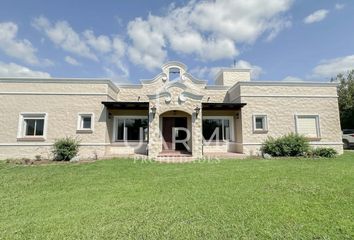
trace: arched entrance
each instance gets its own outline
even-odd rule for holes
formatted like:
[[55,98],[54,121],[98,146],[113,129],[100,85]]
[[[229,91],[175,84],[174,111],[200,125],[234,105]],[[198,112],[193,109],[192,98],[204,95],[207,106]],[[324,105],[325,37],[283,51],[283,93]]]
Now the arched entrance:
[[160,128],[162,140],[161,152],[165,153],[188,154],[192,154],[192,132],[191,130],[192,126],[191,115],[185,112],[177,110],[171,110],[164,113],[160,115]]

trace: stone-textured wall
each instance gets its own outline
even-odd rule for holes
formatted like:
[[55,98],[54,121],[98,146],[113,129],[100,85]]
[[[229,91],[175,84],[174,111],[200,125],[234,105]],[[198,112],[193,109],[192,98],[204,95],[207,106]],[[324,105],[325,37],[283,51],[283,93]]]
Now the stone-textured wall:
[[156,107],[156,113],[154,114],[150,113],[149,128],[149,143],[148,147],[149,153],[149,157],[156,158],[162,149],[162,137],[160,133],[161,125],[161,118],[163,114],[172,111],[181,111],[188,114],[190,119],[192,123],[191,130],[192,144],[192,156],[198,158],[202,157],[202,147],[201,124],[201,120],[202,112],[197,117],[194,109],[197,107],[201,108],[201,101],[189,98],[182,102],[179,97],[184,90],[178,87],[173,87],[169,89],[172,97],[170,101],[166,101],[166,97],[160,97],[156,99],[152,99],[149,104]]
[[[0,159],[8,158],[29,157],[33,158],[36,155],[49,156],[51,146],[55,139],[70,136],[78,138],[81,143],[80,151],[79,155],[84,158],[93,158],[96,156],[101,157],[105,155],[106,135],[108,135],[106,121],[106,111],[101,102],[111,100],[107,92],[109,88],[107,84],[73,83],[53,83],[49,79],[47,84],[42,81],[38,83],[32,82],[4,82],[0,81],[1,86],[0,91],[0,155]],[[25,141],[21,139],[17,139],[19,124],[20,113],[47,113],[47,128],[45,140],[33,141]],[[77,131],[78,113],[93,113],[94,117],[94,127],[93,132],[83,133]]]
[[250,70],[244,69],[221,69],[216,78],[215,84],[218,85],[228,86],[232,86],[236,84],[237,82],[242,81],[250,81]]
[[[261,145],[269,136],[278,137],[291,132],[295,132],[295,114],[319,115],[320,125],[320,133],[321,137],[318,141],[313,142],[314,146],[324,146],[336,148],[340,154],[343,152],[341,141],[341,135],[337,95],[335,86],[322,87],[310,86],[305,87],[295,86],[288,87],[282,86],[241,86],[241,92],[240,101],[248,104],[242,110],[242,140],[244,147],[244,153],[251,154],[259,153],[259,149]],[[268,127],[268,131],[264,133],[253,133],[253,115],[262,114],[267,115]],[[284,96],[274,96],[275,94]]]

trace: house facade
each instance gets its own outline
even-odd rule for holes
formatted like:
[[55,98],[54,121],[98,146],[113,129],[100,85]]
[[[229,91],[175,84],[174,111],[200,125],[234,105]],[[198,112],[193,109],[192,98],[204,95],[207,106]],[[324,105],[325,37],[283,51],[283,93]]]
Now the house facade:
[[179,62],[168,62],[162,66],[162,71],[154,78],[135,85],[116,85],[108,79],[64,79],[0,78],[0,159],[13,158],[34,158],[37,154],[44,158],[51,158],[51,146],[55,140],[66,136],[77,137],[80,141],[80,158],[97,158],[121,155],[140,154],[155,158],[165,152],[179,152],[199,159],[208,153],[224,153],[231,152],[252,155],[260,154],[260,147],[269,136],[276,137],[292,132],[305,135],[314,147],[331,147],[342,153],[342,145],[336,83],[287,82],[251,81],[249,69],[221,69],[217,75],[214,85],[208,85],[206,81],[197,79],[188,73],[186,66]]

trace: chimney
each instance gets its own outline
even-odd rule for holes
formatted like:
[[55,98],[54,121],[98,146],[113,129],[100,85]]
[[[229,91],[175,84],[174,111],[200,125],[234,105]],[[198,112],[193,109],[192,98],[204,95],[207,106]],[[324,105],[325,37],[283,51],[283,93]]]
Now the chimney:
[[230,87],[236,84],[237,82],[242,81],[250,81],[250,69],[242,69],[228,68],[224,68],[220,70],[216,76],[215,85],[219,85],[228,86]]

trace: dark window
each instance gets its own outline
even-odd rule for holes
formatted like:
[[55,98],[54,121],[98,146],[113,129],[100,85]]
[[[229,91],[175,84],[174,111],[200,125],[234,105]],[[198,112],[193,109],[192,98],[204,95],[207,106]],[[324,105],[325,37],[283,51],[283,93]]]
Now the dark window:
[[255,121],[256,127],[256,129],[264,129],[264,118],[262,117],[256,117]]
[[203,135],[204,139],[208,141],[211,140],[230,140],[230,123],[228,119],[203,119]]
[[43,136],[44,128],[44,119],[26,119],[24,120],[25,124],[25,136]]
[[91,116],[83,116],[82,119],[82,128],[85,129],[91,129]]
[[133,141],[142,140],[147,140],[147,133],[148,121],[147,119],[137,118],[133,118],[129,119],[118,119],[117,138],[117,140],[129,140]]

